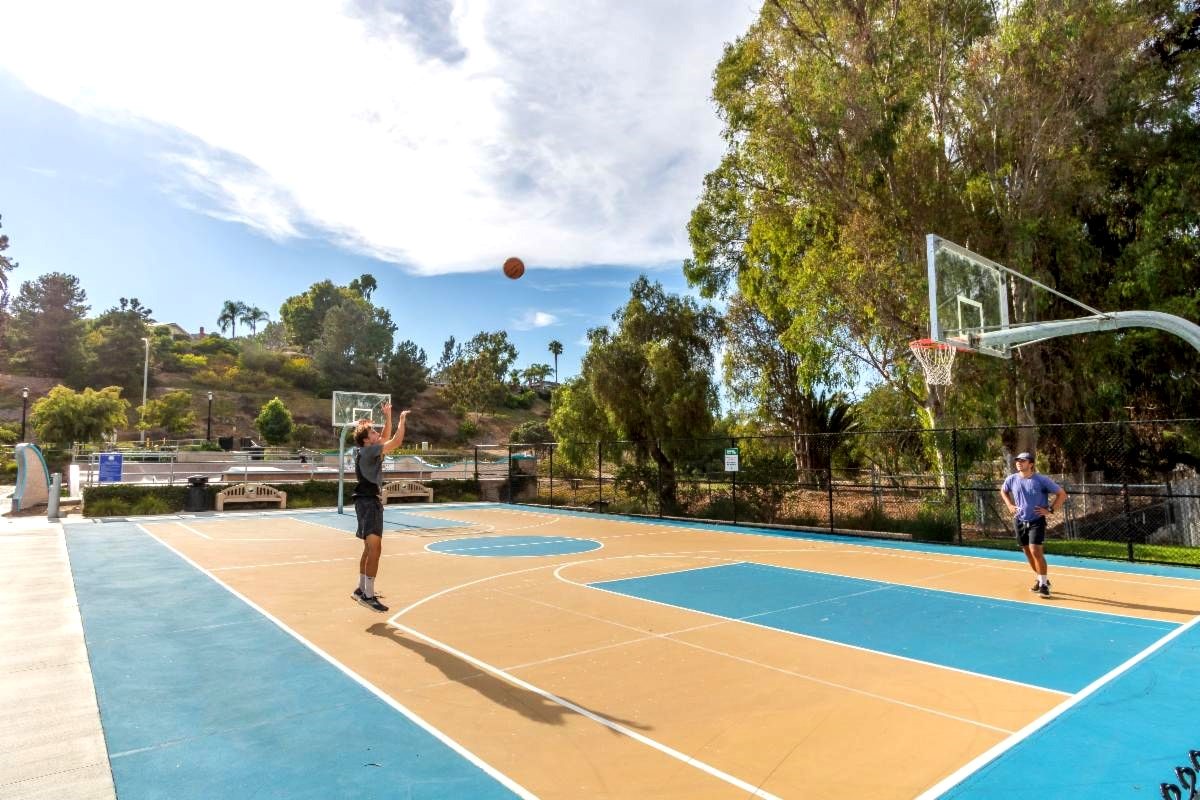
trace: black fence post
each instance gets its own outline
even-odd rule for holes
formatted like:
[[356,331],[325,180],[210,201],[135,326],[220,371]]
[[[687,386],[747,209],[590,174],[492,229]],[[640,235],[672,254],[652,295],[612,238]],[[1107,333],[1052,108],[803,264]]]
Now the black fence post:
[[951,430],[952,438],[952,448],[953,454],[952,458],[953,470],[953,487],[955,500],[956,522],[957,540],[959,545],[963,544],[962,512],[961,507],[961,496],[959,478],[958,453],[958,442],[957,429],[956,427]]
[[833,478],[832,459],[833,447],[831,442],[827,440],[822,440],[827,449],[826,455],[827,463],[826,471],[829,526],[831,534],[835,532],[834,507],[834,493]]
[[598,495],[597,510],[602,510],[603,504],[603,484],[602,461],[602,440],[597,441],[597,471]]
[[[731,492],[732,504],[732,523],[737,525],[737,469],[732,472]],[[730,438],[730,446],[737,450],[737,439],[732,437]],[[739,469],[740,467],[740,450],[739,452]]]
[[1121,459],[1122,491],[1125,527],[1127,542],[1127,552],[1128,560],[1135,561],[1134,540],[1134,533],[1132,524],[1128,469],[1129,449],[1127,426],[1123,421],[1120,425],[1121,437]]
[[[655,462],[656,468],[656,503],[658,510],[658,517],[663,518],[662,497],[662,476],[661,474],[662,466],[656,458]],[[655,440],[654,446],[657,451],[661,452],[661,441]]]
[[549,506],[554,507],[554,453],[556,444],[551,442],[548,446],[549,456]]
[[508,495],[508,502],[511,504],[515,503],[513,487],[513,450],[512,445],[507,445],[507,473]]

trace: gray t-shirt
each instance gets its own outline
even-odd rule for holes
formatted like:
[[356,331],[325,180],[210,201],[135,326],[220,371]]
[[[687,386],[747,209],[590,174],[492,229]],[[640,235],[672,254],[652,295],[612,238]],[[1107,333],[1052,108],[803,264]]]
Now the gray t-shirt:
[[383,464],[383,444],[373,444],[358,448],[355,463],[356,486],[353,493],[353,497],[377,497],[381,495]]

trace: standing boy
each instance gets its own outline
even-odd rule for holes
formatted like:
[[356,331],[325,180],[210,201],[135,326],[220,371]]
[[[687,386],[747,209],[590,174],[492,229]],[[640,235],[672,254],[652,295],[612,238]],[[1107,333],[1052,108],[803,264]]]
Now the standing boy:
[[1020,452],[1013,461],[1017,472],[1006,477],[1000,494],[1010,513],[1014,514],[1017,539],[1031,567],[1037,576],[1037,581],[1031,589],[1046,598],[1050,593],[1050,585],[1044,551],[1044,545],[1048,516],[1057,512],[1067,500],[1067,493],[1052,480],[1036,471],[1031,452]]
[[375,593],[374,583],[382,550],[383,518],[382,477],[384,456],[399,447],[403,440],[408,410],[401,412],[394,435],[392,431],[391,405],[389,401],[382,406],[385,422],[382,434],[374,428],[369,420],[359,420],[354,431],[354,440],[357,450],[354,460],[356,483],[353,495],[357,520],[357,537],[363,540],[363,551],[360,561],[359,586],[353,591],[353,598],[362,605],[379,612],[386,612],[389,608],[381,603]]

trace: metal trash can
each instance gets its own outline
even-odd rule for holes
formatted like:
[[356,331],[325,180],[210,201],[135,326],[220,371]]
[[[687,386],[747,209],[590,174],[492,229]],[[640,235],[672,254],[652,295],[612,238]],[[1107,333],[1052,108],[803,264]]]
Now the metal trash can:
[[207,476],[201,475],[193,475],[188,478],[189,489],[185,505],[185,511],[195,512],[208,510],[208,499],[206,488],[209,480]]

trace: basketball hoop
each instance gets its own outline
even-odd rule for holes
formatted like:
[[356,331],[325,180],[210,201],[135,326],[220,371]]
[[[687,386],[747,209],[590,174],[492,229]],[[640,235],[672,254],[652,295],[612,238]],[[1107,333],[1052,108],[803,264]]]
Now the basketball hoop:
[[931,339],[918,339],[909,343],[909,348],[924,370],[927,386],[932,386],[952,385],[952,370],[954,361],[958,348],[952,345]]

